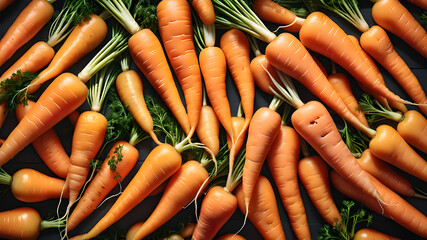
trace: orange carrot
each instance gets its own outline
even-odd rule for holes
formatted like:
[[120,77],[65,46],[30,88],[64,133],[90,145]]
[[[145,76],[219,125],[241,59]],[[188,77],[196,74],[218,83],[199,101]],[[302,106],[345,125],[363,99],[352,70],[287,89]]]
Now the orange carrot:
[[185,108],[182,103],[168,64],[161,45],[158,39],[150,29],[143,29],[132,36],[129,40],[129,50],[135,63],[145,76],[166,104],[187,135],[190,131],[190,123]]
[[147,195],[163,182],[175,173],[180,168],[182,161],[181,155],[175,150],[175,148],[167,144],[161,144],[153,149],[147,157],[134,177],[114,204],[106,214],[88,233],[71,238],[72,239],[89,239],[96,236],[121,218],[139,203],[144,200]]
[[137,72],[133,70],[128,70],[119,74],[116,80],[116,86],[117,92],[123,104],[127,106],[132,115],[144,131],[148,133],[155,143],[161,144],[153,130],[153,122],[150,114],[146,106],[143,94],[143,88],[142,81]]
[[381,199],[390,204],[379,204],[376,198],[366,195],[351,183],[347,181],[334,171],[331,171],[331,181],[336,188],[345,195],[353,199],[362,203],[369,208],[385,217],[392,219],[403,227],[420,236],[426,238],[427,236],[427,217],[410,204],[370,175],[368,175],[375,186],[378,189]]
[[413,48],[420,54],[426,58],[427,58],[427,34],[425,29],[421,25],[401,3],[397,0],[371,0],[375,3],[372,8],[372,16],[375,22],[382,27],[388,31],[394,34],[404,41]]
[[233,130],[233,136],[238,136],[240,132],[242,134],[238,140],[233,143],[232,141],[232,137],[231,136],[227,134],[227,142],[230,150],[233,146],[236,151],[241,149],[243,145],[245,142],[246,135],[246,131],[243,131],[243,127],[244,128],[246,123],[245,118],[241,116],[242,115],[238,113],[238,116],[237,116],[231,118],[232,122]]
[[78,117],[79,119],[80,113],[76,110],[74,111],[67,116],[67,117],[72,125],[75,127],[77,123]]
[[383,85],[381,84],[376,73],[359,53],[353,43],[348,37],[346,33],[334,22],[324,14],[320,12],[314,12],[307,17],[300,31],[300,37],[301,41],[304,46],[329,58],[341,66],[351,74],[357,81],[375,91],[380,93],[384,97],[388,99],[405,103],[401,98],[393,93]]
[[382,202],[377,190],[368,177],[368,174],[360,165],[342,140],[337,128],[331,116],[325,107],[320,102],[312,101],[297,109],[292,115],[292,122],[295,129],[319,154],[330,166],[351,182],[360,188],[364,192]]
[[254,189],[253,196],[248,208],[246,206],[245,196],[243,190],[243,185],[236,188],[235,193],[240,211],[245,215],[247,210],[248,209],[248,216],[249,220],[253,223],[264,239],[285,239],[285,235],[284,231],[279,214],[277,203],[274,192],[272,186],[267,178],[261,175],[257,179]]
[[193,233],[192,239],[197,240],[208,240],[213,239],[219,230],[227,221],[231,217],[235,211],[237,207],[237,199],[234,195],[224,188],[220,186],[214,186],[209,190],[207,194],[204,198],[202,203],[201,208],[200,216],[195,229]]
[[[61,195],[65,182],[64,180],[52,177],[49,176],[35,170],[27,168],[25,168],[17,171],[11,176],[4,171],[0,176],[0,184],[10,185],[11,191],[14,197],[18,200],[29,203],[38,202],[50,199],[59,198]],[[63,197],[67,197],[66,193]]]
[[427,163],[416,151],[411,148],[395,129],[390,126],[386,125],[382,125],[377,128],[377,135],[371,140],[369,144],[369,148],[373,155],[397,167],[410,174],[423,180],[423,181],[427,181]]
[[158,204],[152,214],[138,230],[132,239],[142,239],[160,227],[180,211],[184,207],[195,198],[196,195],[207,179],[208,179],[209,175],[205,168],[197,161],[189,161],[184,164],[181,167],[171,178]]
[[[90,183],[71,214],[67,220],[67,231],[70,231],[76,227],[80,222],[86,218],[93,212],[106,196],[134,167],[138,159],[139,154],[136,148],[124,141],[117,141],[112,147],[100,169]],[[117,164],[114,170],[110,169],[109,160],[112,158],[119,158],[119,153],[122,160]],[[117,153],[114,151],[120,151]]]
[[2,103],[4,104],[0,104],[0,129],[3,124],[7,116],[6,109],[6,103]]
[[275,68],[269,63],[265,55],[261,55],[257,56],[251,60],[251,64],[250,65],[254,80],[257,87],[258,87],[265,92],[271,95],[275,95],[274,94],[270,88],[277,89],[274,85],[271,80],[271,77],[275,79],[279,79],[279,77],[276,72]]
[[53,6],[46,0],[32,0],[24,9],[15,20],[8,30],[5,34],[0,41],[0,67],[22,46],[27,42],[32,39],[49,20],[52,17],[54,10]]
[[419,112],[414,110],[410,110],[404,114],[405,117],[403,121],[399,122],[397,126],[397,131],[405,140],[407,142],[416,148],[427,154],[427,143],[425,140],[427,137],[427,121],[425,117]]
[[66,70],[88,53],[97,47],[105,38],[107,34],[107,26],[104,20],[100,17],[94,14],[88,16],[89,20],[83,19],[81,23],[74,28],[61,47],[57,52],[47,68],[40,72],[37,78],[32,81],[29,86],[28,91],[30,94],[34,92],[45,82],[57,76]]
[[361,228],[363,229],[359,229],[355,234],[353,238],[353,240],[399,240],[399,239],[380,232],[370,228]]
[[[363,48],[368,53],[387,70],[389,71],[394,78],[403,88],[414,101],[419,104],[426,104],[424,105],[418,105],[421,110],[427,115],[427,97],[423,89],[418,80],[404,61],[395,50],[386,32],[380,26],[374,26],[361,35],[360,42]],[[427,44],[427,36],[425,41]]]
[[189,4],[186,0],[162,0],[157,7],[157,14],[159,25],[159,30],[166,53],[185,96],[186,105],[191,129],[188,137],[191,138],[196,129],[199,120],[202,103],[202,82],[199,64],[193,41],[193,33],[191,11]]
[[271,147],[266,160],[271,173],[290,221],[293,230],[297,239],[310,239],[310,233],[306,213],[300,191],[298,181],[298,164],[300,149],[300,141],[299,136],[294,129],[288,126],[282,125]]
[[200,140],[205,146],[211,150],[213,155],[215,156],[218,154],[220,146],[219,137],[219,121],[212,107],[203,104],[200,114],[199,124],[197,125],[196,132]]
[[245,203],[247,208],[249,205],[257,179],[270,148],[274,141],[280,128],[281,120],[280,115],[270,108],[262,107],[256,111],[251,121],[248,132],[248,137],[246,147],[246,157],[243,172],[242,185]]
[[[58,136],[53,128],[51,128],[41,135],[35,140],[32,143],[33,146],[37,153],[50,170],[52,170],[55,174],[61,178],[65,179],[67,175],[70,163],[70,159],[63,146]],[[34,106],[35,102],[29,100],[27,106],[19,105],[16,109],[16,114],[18,121],[21,121],[25,114]]]
[[215,14],[213,5],[211,0],[193,0],[191,3],[193,8],[195,9],[202,22],[206,25],[211,25],[215,23]]
[[232,234],[231,233],[223,235],[216,240],[245,240],[247,239],[237,234]]
[[294,32],[298,32],[303,24],[304,23],[304,19],[296,16],[293,12],[281,6],[277,3],[271,0],[254,0],[252,8],[254,11],[262,20],[271,22],[285,26],[279,26],[287,31]]
[[276,68],[286,74],[300,82],[316,96],[335,111],[335,112],[352,125],[365,133],[369,136],[375,136],[375,130],[368,128],[359,121],[349,110],[334,89],[308,52],[297,38],[288,33],[283,33],[267,46],[266,51],[267,60]]
[[0,148],[0,167],[12,158],[21,150],[42,134],[52,127],[81,105],[85,100],[87,96],[87,88],[85,84],[80,81],[77,77],[69,73],[64,73],[57,77],[49,86],[40,97],[36,103],[29,111],[10,134],[3,144]]
[[334,202],[330,188],[329,181],[328,170],[326,165],[324,161],[318,156],[310,156],[304,158],[299,161],[298,166],[298,174],[311,200],[318,211],[322,217],[326,222],[332,226],[336,224],[341,221],[341,216],[339,211],[337,207]]

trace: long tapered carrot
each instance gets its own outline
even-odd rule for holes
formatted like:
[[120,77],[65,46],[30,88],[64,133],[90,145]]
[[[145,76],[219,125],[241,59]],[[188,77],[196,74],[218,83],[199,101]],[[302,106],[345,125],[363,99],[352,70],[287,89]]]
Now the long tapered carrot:
[[104,230],[123,217],[127,213],[138,204],[145,199],[145,197],[163,182],[175,173],[180,168],[182,161],[181,155],[175,150],[175,148],[167,144],[161,144],[153,149],[147,157],[134,177],[114,204],[106,214],[88,233],[71,238],[72,239],[89,239],[94,237],[101,233]]
[[195,9],[202,22],[206,25],[211,25],[215,23],[215,14],[213,5],[211,0],[193,0],[191,3],[193,8]]
[[[137,149],[125,141],[117,141],[112,147],[100,169],[90,183],[71,214],[67,220],[67,231],[70,231],[79,225],[79,223],[90,215],[104,199],[109,192],[118,184],[121,179],[125,178],[135,165],[139,156]],[[121,160],[112,171],[107,161],[113,157],[118,158],[118,153],[121,154]],[[116,154],[114,151],[120,151]]]
[[[286,239],[282,223],[280,218],[275,195],[271,184],[267,178],[261,175],[257,179],[254,189],[254,194],[252,199],[249,205],[248,214],[248,218],[255,226],[261,234],[264,239],[269,239],[273,240]],[[247,210],[246,206],[244,194],[242,186],[240,186],[235,190],[235,194],[237,198],[238,206],[240,210],[245,215]]]
[[368,195],[378,199],[378,201],[384,201],[380,197],[377,190],[368,176],[368,174],[360,165],[342,140],[337,128],[331,116],[325,107],[320,102],[312,101],[307,103],[295,111],[292,115],[292,122],[295,129],[319,154],[330,166],[351,182],[357,186]]
[[[48,130],[37,138],[32,144],[37,153],[43,161],[48,167],[51,170],[58,176],[65,179],[67,175],[70,163],[70,159],[63,146],[58,136],[53,128]],[[34,106],[35,102],[31,101],[28,101],[26,106],[20,105],[16,108],[16,115],[19,122],[29,110]]]
[[89,20],[84,18],[81,23],[74,28],[61,47],[57,52],[47,68],[42,71],[30,84],[28,90],[29,93],[33,93],[39,88],[41,84],[57,76],[66,70],[88,53],[97,47],[106,37],[108,30],[105,21],[97,15],[92,14],[88,16]]
[[291,11],[281,6],[277,3],[271,0],[254,0],[253,3],[252,8],[254,11],[262,20],[271,22],[285,26],[279,26],[287,31],[294,32],[298,32],[300,29],[304,21],[304,19],[297,16]]
[[347,181],[334,171],[331,171],[331,181],[335,187],[342,193],[355,200],[362,203],[374,211],[382,215],[395,221],[403,227],[416,234],[425,238],[427,237],[427,217],[397,194],[385,186],[376,179],[370,175],[371,180],[379,192],[381,198],[386,202],[391,204],[383,205],[385,204],[380,205],[376,199],[371,196],[367,196],[351,183]]
[[200,140],[205,146],[211,150],[214,156],[218,154],[220,147],[220,142],[219,138],[220,128],[219,121],[212,107],[208,105],[203,105],[200,114],[199,124],[197,125],[196,132]]
[[352,125],[365,133],[369,136],[375,136],[375,130],[368,128],[364,125],[353,115],[328,81],[326,77],[322,72],[307,50],[297,38],[287,32],[279,35],[276,39],[267,46],[266,51],[267,59],[274,67],[300,82],[311,92],[343,118]]
[[21,150],[42,134],[52,127],[81,105],[86,99],[88,90],[85,84],[80,81],[81,80],[74,75],[69,73],[64,73],[57,77],[48,87],[40,97],[34,106],[29,111],[10,134],[3,144],[0,148],[0,166],[6,163],[12,158]]
[[321,216],[326,222],[332,226],[336,224],[341,220],[341,216],[339,211],[337,207],[334,202],[331,191],[329,181],[329,176],[327,167],[324,161],[318,156],[311,156],[303,158],[299,161],[298,166],[298,173],[299,177],[305,188],[311,200]]
[[387,99],[402,102],[406,102],[381,84],[376,73],[359,53],[353,43],[342,29],[326,15],[320,12],[314,12],[307,17],[300,31],[300,40],[304,46],[329,58],[347,70],[357,81],[373,90],[378,92]]
[[202,83],[200,69],[193,41],[193,33],[191,11],[189,4],[186,0],[162,0],[157,6],[157,14],[159,25],[159,30],[166,53],[183,91],[186,103],[187,111],[191,129],[190,128],[189,138],[194,133],[199,120],[202,103]]
[[412,175],[421,179],[424,181],[427,181],[427,162],[413,149],[406,142],[399,134],[394,128],[388,125],[382,125],[377,128],[377,135],[370,141],[369,146],[370,151],[377,157],[407,172]]
[[205,168],[197,161],[189,161],[184,164],[181,167],[171,178],[158,204],[153,212],[150,216],[138,230],[132,239],[142,239],[165,223],[175,215],[190,202],[194,199],[204,182],[208,179],[209,175]]
[[18,49],[27,42],[34,37],[49,20],[53,16],[54,8],[48,1],[44,0],[32,0],[24,9],[17,18],[12,25],[5,34],[0,41],[0,66],[2,66],[15,52]]
[[[360,36],[360,43],[364,50],[368,53],[386,69],[390,72],[393,77],[416,103],[425,105],[418,105],[421,110],[427,115],[427,97],[422,87],[417,78],[405,62],[395,50],[393,45],[384,29],[378,26],[374,26]],[[427,42],[427,36],[426,38],[426,44]]]
[[290,221],[293,230],[297,239],[310,239],[310,232],[305,209],[299,187],[298,180],[298,163],[300,152],[300,141],[299,136],[294,129],[288,126],[282,125],[272,146],[271,147],[266,160],[271,173]]
[[132,36],[129,40],[129,50],[135,63],[143,73],[147,79],[157,92],[180,124],[187,135],[190,131],[190,123],[185,108],[182,103],[171,72],[162,47],[158,39],[150,29],[143,29]]
[[413,48],[420,54],[426,58],[427,58],[427,34],[424,28],[412,15],[398,0],[371,0],[375,3],[372,8],[372,16],[375,22],[382,27],[388,31],[394,34],[404,41]]
[[233,129],[233,134],[234,136],[238,136],[240,132],[241,133],[243,134],[233,143],[232,136],[231,137],[228,133],[227,136],[227,141],[230,151],[233,147],[236,149],[242,149],[240,148],[244,145],[246,137],[246,131],[243,131],[243,127],[244,128],[246,123],[245,118],[238,113],[238,116],[235,116],[231,118]]

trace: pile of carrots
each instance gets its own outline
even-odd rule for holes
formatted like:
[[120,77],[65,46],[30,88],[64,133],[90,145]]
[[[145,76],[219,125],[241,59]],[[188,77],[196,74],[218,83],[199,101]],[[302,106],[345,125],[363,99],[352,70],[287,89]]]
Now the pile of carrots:
[[[126,239],[152,239],[156,230],[174,225],[182,217],[192,218],[191,230],[171,233],[166,239],[309,239],[318,237],[320,226],[324,224],[343,230],[338,203],[345,198],[357,201],[376,214],[371,229],[350,233],[348,239],[374,239],[374,234],[385,234],[404,239],[427,239],[427,96],[427,32],[418,21],[426,6],[420,1],[379,0],[361,4],[369,29],[358,30],[329,12],[314,11],[303,19],[272,0],[245,1],[241,0],[165,0],[138,2],[155,10],[156,24],[154,29],[140,19],[137,4],[128,0],[92,0],[104,10],[99,16],[93,13],[76,25],[59,49],[38,41],[48,30],[53,10],[60,10],[66,0],[8,1],[0,2],[0,139],[0,184],[11,191],[0,198],[0,239],[82,239],[103,238],[106,230],[116,226],[127,233]],[[94,56],[99,65],[90,70],[90,78],[77,73],[99,49],[101,53],[111,45],[99,47],[110,32],[117,34],[117,27],[122,27],[127,44],[116,54]],[[12,81],[31,78],[15,96],[10,94]],[[109,114],[114,114],[123,130],[115,135]],[[48,209],[56,211],[55,217],[46,221]],[[394,122],[378,120],[373,114],[377,114]],[[372,96],[363,103],[362,91]],[[22,101],[12,110],[10,103]],[[397,12],[384,14],[386,7]],[[270,31],[281,25],[279,32]]]

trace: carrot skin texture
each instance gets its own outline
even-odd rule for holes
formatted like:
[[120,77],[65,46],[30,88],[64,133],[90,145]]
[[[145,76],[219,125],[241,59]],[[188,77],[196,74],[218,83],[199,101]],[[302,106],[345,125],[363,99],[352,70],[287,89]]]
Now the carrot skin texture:
[[311,239],[307,218],[298,183],[298,164],[300,149],[300,141],[299,136],[293,128],[282,125],[271,147],[266,159],[269,168],[288,216],[293,230],[297,239]]
[[[32,143],[33,146],[37,153],[50,170],[52,170],[55,174],[61,178],[65,179],[67,175],[70,163],[70,159],[63,146],[61,141],[53,128],[51,128],[41,135],[35,140]],[[29,100],[27,101],[28,105],[27,106],[19,105],[16,109],[16,115],[19,122],[29,110],[34,106],[35,102]]]
[[214,156],[218,154],[220,146],[219,138],[219,134],[220,128],[219,121],[212,107],[207,105],[203,105],[200,114],[199,123],[196,129],[197,136],[199,137],[201,143],[211,150]]
[[243,169],[242,186],[245,202],[248,206],[253,195],[253,191],[256,185],[257,180],[264,162],[281,126],[281,118],[279,114],[273,110],[265,107],[262,107],[257,110],[254,115],[249,126],[247,143],[246,144],[246,157]]
[[128,42],[130,53],[135,63],[142,72],[153,87],[160,96],[171,111],[187,135],[190,131],[190,123],[184,106],[181,100],[172,75],[161,44],[156,36],[150,29],[144,29],[139,31],[130,38]]
[[39,235],[40,231],[41,218],[38,212],[32,208],[28,207],[20,207],[8,211],[0,212],[0,237],[8,239],[33,240],[37,239]]
[[32,0],[24,9],[15,20],[8,30],[5,34],[0,41],[0,66],[2,66],[17,50],[34,37],[49,20],[52,17],[54,10],[53,6],[45,0]]
[[180,168],[182,161],[181,155],[175,150],[175,148],[167,144],[161,144],[153,149],[149,154],[140,168],[123,192],[103,218],[87,233],[82,235],[76,236],[70,239],[89,239],[94,237],[101,233],[104,230],[117,221],[138,204],[159,185],[170,177]]
[[[387,69],[396,80],[414,101],[419,104],[427,104],[427,97],[422,87],[417,78],[405,62],[395,50],[393,45],[384,29],[378,26],[374,26],[361,35],[360,42],[363,48],[368,53],[386,69]],[[417,105],[422,110],[424,114],[427,114],[427,106]],[[426,38],[426,44],[427,42],[427,36]]]
[[363,169],[354,157],[343,141],[339,132],[331,116],[325,107],[320,102],[314,101],[310,101],[295,111],[291,116],[292,123],[295,129],[319,154],[331,167],[350,181],[356,184],[358,187],[371,196],[379,198],[377,190],[368,177],[368,173]]
[[345,180],[338,174],[334,170],[331,173],[331,181],[336,188],[345,195],[357,201],[362,203],[369,208],[377,213],[393,220],[403,227],[416,234],[425,238],[427,237],[427,217],[398,195],[369,174],[371,180],[377,188],[382,199],[389,204],[383,204],[380,206],[377,200],[371,196],[368,196],[362,192],[352,184]]
[[198,15],[202,21],[205,25],[211,25],[215,23],[215,18],[216,18],[213,5],[211,0],[193,0],[191,3],[193,8],[195,9]]
[[422,114],[415,110],[410,110],[404,114],[406,118],[398,124],[396,129],[399,134],[404,138],[406,142],[425,153],[427,153],[427,141],[424,140],[427,139],[427,120]]
[[171,178],[158,204],[152,214],[138,230],[132,239],[142,239],[154,231],[165,223],[180,211],[184,207],[195,198],[197,193],[209,176],[208,172],[205,169],[199,162],[191,160],[181,166],[181,167]]
[[397,167],[410,174],[423,180],[423,181],[427,181],[427,162],[419,155],[417,153],[399,134],[395,129],[390,126],[386,125],[382,125],[377,128],[377,135],[371,140],[369,144],[369,148],[373,155]]
[[233,214],[237,208],[237,198],[231,193],[226,190],[220,186],[214,186],[209,190],[207,194],[204,198],[201,206],[201,210],[198,222],[192,236],[192,240],[208,240],[213,239],[216,234],[219,230],[227,221]]
[[122,161],[119,162],[114,172],[110,168],[108,164],[109,158],[105,159],[100,169],[91,181],[82,197],[81,197],[67,221],[67,231],[70,231],[75,228],[78,224],[89,216],[105,198],[110,191],[117,185],[120,180],[116,177],[125,178],[135,165],[139,156],[138,150],[130,144],[124,141],[117,141],[112,147],[107,156],[114,156],[116,148],[121,146]]
[[399,194],[410,197],[414,195],[415,192],[410,182],[398,173],[389,165],[380,159],[374,156],[369,149],[366,149],[358,160],[358,161],[366,171],[376,178],[381,182],[392,190]]
[[370,228],[362,228],[364,229],[359,229],[355,234],[353,238],[353,240],[399,240],[399,239],[380,232]]
[[288,33],[282,33],[272,42],[266,47],[266,56],[268,61],[276,68],[284,73],[300,82],[311,92],[343,118],[352,125],[366,133],[369,137],[375,135],[374,130],[368,128],[359,121],[350,111],[334,89],[311,56],[308,51],[296,37]]
[[275,2],[271,0],[254,0],[252,8],[254,12],[263,20],[286,26],[280,26],[287,31],[293,32],[297,32],[301,29],[304,19],[298,17],[291,11],[281,6]]
[[[35,92],[39,88],[41,84],[57,76],[66,70],[83,57],[93,50],[105,39],[108,31],[105,21],[100,17],[94,14],[88,16],[90,20],[84,20],[74,28],[61,47],[57,52],[48,67],[43,70],[38,76],[38,77],[31,82],[28,91],[30,94]],[[86,82],[88,79],[82,81]]]
[[394,34],[404,41],[414,49],[420,54],[426,58],[427,58],[427,34],[425,29],[421,25],[401,3],[397,0],[379,0],[375,2],[372,8],[372,16],[375,22],[383,28],[390,32]]
[[202,103],[202,83],[200,69],[197,54],[196,55],[193,39],[193,32],[191,10],[187,0],[162,0],[157,7],[157,13],[159,25],[159,30],[166,53],[183,91],[186,103],[187,111],[191,129],[190,136],[194,133],[199,120]]
[[[249,205],[248,216],[249,220],[254,224],[263,237],[263,239],[272,239],[270,240],[286,239],[281,221],[273,188],[268,179],[264,176],[260,175],[257,179],[254,189],[253,196]],[[236,194],[239,209],[244,215],[246,212],[246,207],[242,185],[235,189],[235,196]]]
[[[8,161],[20,151],[38,137],[56,124],[81,105],[86,99],[88,90],[85,84],[78,79],[75,75],[68,73],[64,73],[57,77],[48,87],[40,97],[36,103],[28,112],[15,128],[9,135],[5,142],[0,148],[0,166],[1,166]],[[22,135],[26,132],[29,134]]]
[[299,161],[298,166],[298,174],[311,200],[318,211],[322,217],[326,222],[332,226],[334,226],[337,222],[341,221],[341,216],[338,209],[335,204],[332,195],[330,188],[328,172],[327,166],[323,160],[318,156],[310,156],[304,158]]

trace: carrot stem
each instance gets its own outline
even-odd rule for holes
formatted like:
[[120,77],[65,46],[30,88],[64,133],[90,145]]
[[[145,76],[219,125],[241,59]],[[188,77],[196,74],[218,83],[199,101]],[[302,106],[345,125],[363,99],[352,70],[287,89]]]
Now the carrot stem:
[[99,4],[109,11],[112,16],[132,35],[133,35],[141,29],[139,25],[131,14],[126,6],[123,2],[122,0],[96,0]]
[[0,184],[2,185],[6,185],[10,186],[12,184],[12,180],[13,180],[11,175],[8,174],[4,169],[0,167]]
[[89,89],[87,100],[90,107],[92,111],[98,112],[102,110],[104,101],[108,93],[111,86],[116,79],[119,73],[119,67],[115,64],[112,66],[108,65],[95,75],[89,85]]
[[375,99],[371,96],[365,93],[364,93],[359,101],[359,105],[363,112],[368,115],[372,115],[368,120],[371,122],[375,122],[385,119],[383,118],[388,119],[398,122],[402,122],[405,117],[401,112],[395,112],[383,106]]

